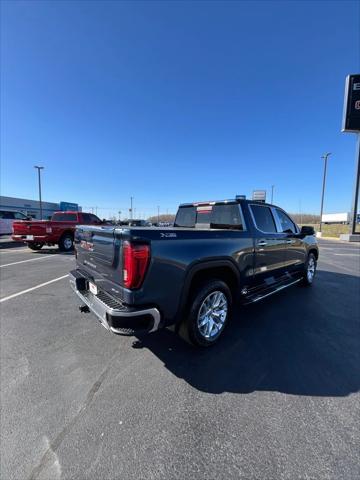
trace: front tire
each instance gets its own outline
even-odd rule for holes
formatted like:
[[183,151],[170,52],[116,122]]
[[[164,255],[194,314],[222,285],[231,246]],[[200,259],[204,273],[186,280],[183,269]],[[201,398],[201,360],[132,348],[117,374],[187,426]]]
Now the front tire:
[[62,236],[59,242],[59,247],[60,251],[65,252],[69,252],[73,250],[74,246],[74,240],[72,235],[70,234],[66,234]]
[[306,262],[303,277],[303,284],[306,286],[310,286],[313,284],[314,278],[316,273],[317,263],[316,257],[314,253],[310,253]]
[[45,245],[42,243],[28,243],[28,247],[32,250],[37,251],[41,250],[41,248]]
[[198,287],[192,298],[189,308],[187,317],[183,322],[180,329],[181,336],[197,347],[208,347],[216,343],[222,334],[231,315],[232,299],[231,291],[226,283],[220,280],[212,280],[208,282],[203,283]]

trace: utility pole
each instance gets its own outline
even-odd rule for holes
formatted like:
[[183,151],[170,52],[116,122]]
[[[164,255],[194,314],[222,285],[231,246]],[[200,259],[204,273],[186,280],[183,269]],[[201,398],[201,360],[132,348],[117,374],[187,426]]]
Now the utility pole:
[[133,201],[134,197],[131,196],[130,199],[131,203],[130,212],[130,219],[133,219]]
[[40,171],[45,168],[42,166],[34,166],[38,171],[38,182],[39,196],[40,214],[40,219],[42,220],[43,217],[42,212],[42,203],[41,186],[41,175]]
[[119,221],[121,221],[121,212],[122,214],[121,210],[118,211]]
[[327,163],[328,157],[332,154],[329,152],[321,156],[322,159],[324,159],[324,169],[323,180],[322,189],[321,204],[320,217],[320,221],[319,232],[322,232],[322,219],[323,211],[324,197],[326,180],[327,168]]
[[273,202],[274,188],[275,187],[273,184],[271,187],[271,204],[273,204]]
[[160,206],[157,206],[157,213],[158,219],[158,223],[159,225],[160,217],[159,219],[160,215]]

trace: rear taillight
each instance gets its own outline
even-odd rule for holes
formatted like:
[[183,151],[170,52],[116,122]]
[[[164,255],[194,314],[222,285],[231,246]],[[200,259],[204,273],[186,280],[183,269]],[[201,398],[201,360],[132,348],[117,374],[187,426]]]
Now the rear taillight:
[[140,287],[144,279],[150,258],[150,247],[146,244],[132,244],[128,241],[124,241],[123,246],[123,280],[125,288],[135,289]]

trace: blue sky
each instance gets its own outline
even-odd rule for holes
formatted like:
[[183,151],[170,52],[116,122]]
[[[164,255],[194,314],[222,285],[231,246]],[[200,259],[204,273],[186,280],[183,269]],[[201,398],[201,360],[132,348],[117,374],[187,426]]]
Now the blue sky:
[[269,189],[275,184],[275,202],[292,212],[312,212],[319,212],[323,152],[330,151],[325,212],[350,210],[354,175],[355,135],[340,133],[345,75],[360,71],[359,3],[350,1],[190,2],[154,2],[84,1],[1,1],[1,40],[1,191],[3,195],[37,198],[35,164],[44,165],[43,198],[49,201],[73,201],[82,205],[103,207],[102,216],[129,208],[130,196],[134,196],[138,214],[154,215],[158,204],[162,211],[175,211],[178,203],[206,199],[232,198],[236,193],[251,195],[253,189]]

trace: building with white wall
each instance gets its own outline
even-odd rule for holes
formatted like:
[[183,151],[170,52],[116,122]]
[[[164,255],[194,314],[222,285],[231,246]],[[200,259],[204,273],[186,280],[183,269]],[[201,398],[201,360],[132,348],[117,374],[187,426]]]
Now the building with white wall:
[[[30,216],[35,219],[40,219],[40,202],[36,200],[25,199],[13,197],[0,196],[0,209],[4,210],[8,209],[12,211],[18,211]],[[64,210],[82,210],[78,205],[74,203],[62,202],[57,203],[42,201],[42,211],[43,219],[47,219],[47,218],[52,216],[55,211]]]

